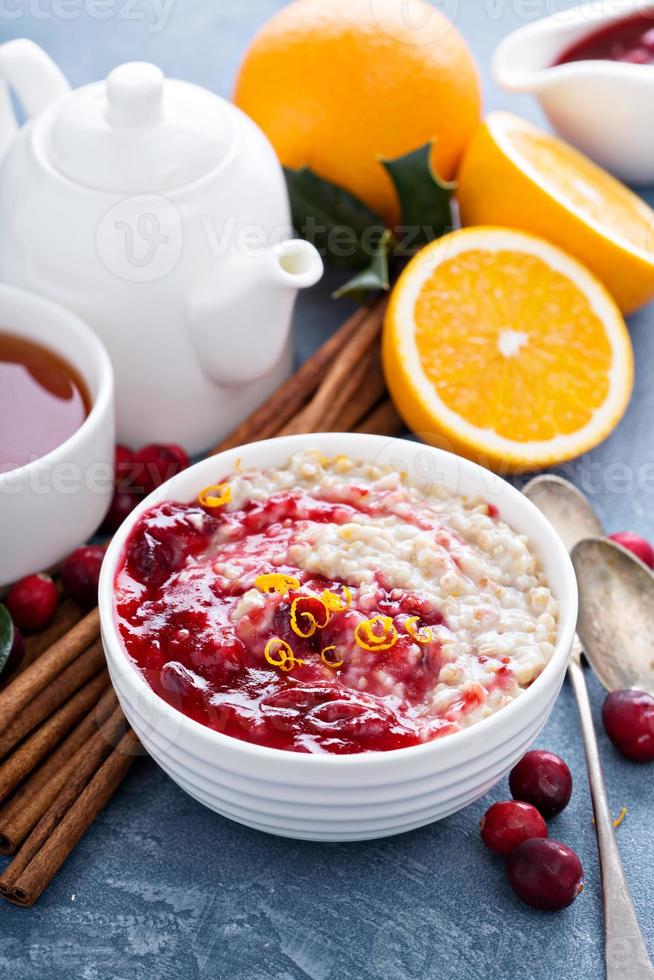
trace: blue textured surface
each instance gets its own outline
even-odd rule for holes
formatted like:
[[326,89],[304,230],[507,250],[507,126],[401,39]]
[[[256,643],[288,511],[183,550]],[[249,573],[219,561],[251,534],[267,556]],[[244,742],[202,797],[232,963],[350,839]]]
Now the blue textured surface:
[[[576,788],[569,808],[551,824],[551,832],[578,850],[586,871],[586,890],[573,907],[561,915],[536,914],[518,903],[504,882],[501,862],[484,852],[476,827],[485,806],[509,793],[503,783],[488,798],[438,824],[396,839],[356,845],[319,845],[284,841],[239,827],[194,803],[149,761],[140,762],[33,911],[0,906],[0,968],[5,976],[28,978],[229,978],[233,980],[341,980],[347,978],[396,980],[499,977],[584,980],[603,976],[601,890],[581,742],[572,694],[566,684],[539,744],[563,755],[572,768]],[[26,35],[46,46],[75,86],[102,76],[119,61],[149,58],[174,74],[227,94],[246,40],[283,0],[175,0],[163,22],[151,1],[113,0],[94,6],[92,1],[20,0],[0,9],[0,39]],[[631,527],[654,538],[654,471],[652,365],[654,361],[654,311],[650,309],[631,320],[638,370],[636,393],[625,422],[606,444],[565,471],[591,495],[609,530]],[[591,691],[613,809],[630,808],[617,834],[642,924],[654,952],[653,771],[619,759],[599,725],[600,688],[591,678]],[[489,77],[490,54],[498,40],[520,23],[571,4],[565,0],[449,0],[441,4],[469,39],[483,70],[487,108],[509,108],[538,119],[535,103],[496,91]],[[329,301],[329,282],[302,298],[296,321],[298,355],[305,356],[342,319],[345,308]]]

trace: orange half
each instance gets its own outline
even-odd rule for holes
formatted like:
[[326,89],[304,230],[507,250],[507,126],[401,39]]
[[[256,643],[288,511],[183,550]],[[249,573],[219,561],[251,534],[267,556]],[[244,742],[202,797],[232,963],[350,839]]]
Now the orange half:
[[633,386],[633,353],[623,317],[605,288],[584,267],[557,248],[534,236],[501,228],[483,227],[456,231],[423,249],[406,268],[393,291],[384,326],[383,352],[386,380],[395,404],[407,424],[426,441],[450,449],[500,471],[526,471],[553,465],[586,452],[607,437],[625,412]]
[[654,212],[644,201],[613,177],[563,141],[510,113],[494,112],[489,114],[469,144],[459,172],[457,193],[462,223],[466,226],[501,225],[541,236],[570,253],[594,273],[607,288],[623,312],[628,313],[654,298]]

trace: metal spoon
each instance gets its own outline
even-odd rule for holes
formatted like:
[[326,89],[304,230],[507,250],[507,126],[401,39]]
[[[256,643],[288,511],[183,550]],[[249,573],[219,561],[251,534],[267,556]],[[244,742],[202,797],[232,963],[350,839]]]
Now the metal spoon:
[[[571,484],[557,476],[543,475],[532,480],[522,490],[551,522],[574,557],[575,570],[578,576],[582,607],[585,611],[579,621],[591,665],[599,664],[608,641],[622,657],[631,638],[623,608],[616,611],[616,604],[636,580],[633,568],[622,577],[620,586],[608,584],[617,562],[606,562],[605,551],[596,561],[593,573],[585,569],[586,544],[579,543],[590,535],[595,543],[602,532],[601,523],[585,496]],[[586,684],[581,662],[582,646],[576,635],[571,652],[568,673],[576,696],[582,729],[601,868],[606,935],[605,956],[607,980],[654,980],[654,972],[638,922],[616,842]],[[599,581],[603,581],[604,600],[609,595],[614,616],[609,637],[598,641],[599,625],[591,625],[594,607],[602,599],[589,597]],[[613,653],[610,658],[615,670],[599,674],[602,680],[612,677],[619,689],[633,683],[633,673],[622,673],[619,669],[623,661],[618,661]],[[654,623],[654,608],[649,600],[649,620],[640,620],[642,632],[651,637]],[[622,558],[642,571],[641,563],[616,545],[616,549],[623,553]],[[651,579],[648,584],[649,592],[654,592]],[[629,603],[637,601],[630,591]],[[645,591],[638,575],[639,589]]]
[[578,543],[572,551],[572,559],[579,585],[580,600],[578,630],[585,654],[598,678],[607,690],[638,688],[654,694],[654,649],[652,643],[654,632],[654,573],[620,545],[604,538],[589,538]]

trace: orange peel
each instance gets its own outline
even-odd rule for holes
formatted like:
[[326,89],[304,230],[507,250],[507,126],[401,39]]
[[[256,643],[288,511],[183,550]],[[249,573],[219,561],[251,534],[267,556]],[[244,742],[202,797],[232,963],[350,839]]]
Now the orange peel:
[[331,645],[324,648],[321,652],[321,658],[324,664],[329,667],[333,669],[337,669],[344,665],[344,660],[336,661],[332,660],[326,656],[328,652],[336,649],[335,645]]
[[342,585],[342,598],[337,593],[327,589],[322,592],[321,596],[321,600],[326,607],[331,612],[341,612],[346,610],[352,604],[352,594],[348,586]]
[[405,620],[404,627],[408,635],[416,642],[420,644],[427,644],[432,642],[434,638],[432,630],[428,627],[423,626],[416,630],[416,624],[420,621],[420,616],[413,616]]
[[[291,627],[295,634],[302,638],[307,638],[313,635],[317,629],[321,629],[325,627],[329,621],[329,610],[321,598],[313,596],[300,596],[293,600],[291,607]],[[306,601],[317,602],[322,606],[325,614],[324,622],[319,623],[311,611],[298,609],[301,603]],[[303,632],[298,623],[298,617],[308,620],[308,630]]]
[[268,573],[259,575],[254,581],[254,585],[258,590],[268,594],[275,592],[284,597],[290,591],[300,588],[300,581],[294,576],[281,573]]
[[198,495],[198,502],[203,506],[213,508],[223,506],[231,501],[232,497],[231,487],[228,482],[212,485],[203,488]]
[[[397,642],[398,634],[392,619],[390,616],[377,615],[369,619],[364,620],[357,625],[354,635],[356,644],[366,650],[374,652],[390,649]],[[379,626],[381,633],[377,630]]]
[[270,665],[278,668],[285,672],[289,672],[297,665],[304,665],[306,661],[296,658],[292,647],[285,641],[278,637],[273,637],[265,644],[264,653],[265,658]]

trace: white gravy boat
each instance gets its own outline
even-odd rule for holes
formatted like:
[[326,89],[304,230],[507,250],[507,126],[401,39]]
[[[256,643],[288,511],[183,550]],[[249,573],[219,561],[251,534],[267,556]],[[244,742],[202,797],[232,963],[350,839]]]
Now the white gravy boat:
[[607,60],[591,60],[554,65],[558,58],[575,42],[631,15],[654,10],[654,0],[595,0],[589,3],[535,22],[512,33],[498,47],[493,58],[493,72],[497,83],[509,91],[534,93],[551,123],[563,138],[625,181],[642,185],[654,183],[654,66],[632,64]]

